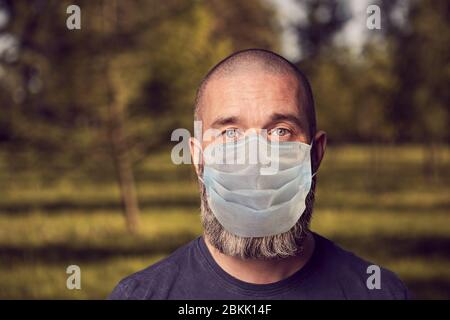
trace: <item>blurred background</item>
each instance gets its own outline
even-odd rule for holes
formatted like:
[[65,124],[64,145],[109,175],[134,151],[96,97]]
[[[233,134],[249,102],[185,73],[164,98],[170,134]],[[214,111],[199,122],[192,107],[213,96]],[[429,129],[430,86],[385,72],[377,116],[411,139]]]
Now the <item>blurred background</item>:
[[[279,52],[301,67],[310,78],[315,96],[319,128],[329,132],[329,146],[320,172],[312,229],[361,256],[397,272],[417,298],[450,299],[450,151],[449,147],[450,1],[390,0],[365,1],[309,0],[204,0],[190,1],[122,0],[48,1],[0,0],[0,299],[66,298],[70,299],[105,298],[120,279],[163,258],[201,233],[196,178],[190,165],[172,165],[170,135],[174,129],[184,127],[193,132],[193,106],[196,87],[209,68],[233,51],[253,47],[265,48]],[[71,263],[81,267],[81,290],[68,290],[66,269]],[[368,4],[377,4],[381,10],[381,29],[369,30],[366,25]],[[66,8],[72,4],[81,7],[81,30],[68,30]]]

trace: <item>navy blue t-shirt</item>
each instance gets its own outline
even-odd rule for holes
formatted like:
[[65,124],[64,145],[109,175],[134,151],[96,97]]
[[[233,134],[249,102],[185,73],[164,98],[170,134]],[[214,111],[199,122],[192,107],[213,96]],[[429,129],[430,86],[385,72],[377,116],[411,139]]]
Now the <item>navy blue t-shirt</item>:
[[275,283],[267,284],[253,284],[245,282],[233,277],[224,271],[214,260],[205,244],[203,237],[199,237],[177,250],[168,257],[159,262],[120,281],[108,299],[253,299],[409,299],[408,291],[395,274],[381,267],[379,288],[368,289],[367,280],[372,273],[367,274],[367,268],[372,264],[342,249],[324,237],[314,234],[316,245],[315,249],[309,261],[298,271],[287,278]]

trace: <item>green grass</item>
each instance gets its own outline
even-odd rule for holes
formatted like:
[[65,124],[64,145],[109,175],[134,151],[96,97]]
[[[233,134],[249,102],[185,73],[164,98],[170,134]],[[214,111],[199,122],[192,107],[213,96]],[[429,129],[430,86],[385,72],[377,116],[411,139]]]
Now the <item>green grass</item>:
[[[163,258],[201,233],[197,186],[190,167],[176,167],[170,163],[169,154],[159,154],[152,157],[137,170],[138,188],[142,210],[140,230],[137,235],[128,235],[120,209],[117,186],[112,183],[89,181],[85,179],[77,179],[43,182],[24,173],[12,177],[4,174],[0,183],[3,190],[0,196],[0,298],[8,299],[25,298],[80,299],[105,298],[120,279]],[[329,149],[319,174],[315,210],[311,228],[366,259],[396,271],[417,298],[450,298],[450,149],[442,149],[438,173],[433,179],[423,172],[424,151],[420,148],[412,146],[398,148],[386,147],[376,149],[360,146],[346,146]],[[82,273],[81,290],[66,290],[66,267],[71,264],[79,265]],[[378,163],[372,160],[376,153]]]

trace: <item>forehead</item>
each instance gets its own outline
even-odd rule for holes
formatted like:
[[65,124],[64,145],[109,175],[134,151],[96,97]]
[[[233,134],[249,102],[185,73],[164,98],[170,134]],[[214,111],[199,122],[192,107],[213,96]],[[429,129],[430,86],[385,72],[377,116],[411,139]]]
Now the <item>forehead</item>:
[[202,118],[206,126],[218,116],[229,115],[254,118],[254,120],[275,113],[294,113],[299,114],[301,109],[299,95],[299,83],[296,77],[290,74],[272,73],[258,70],[256,71],[239,72],[232,74],[215,76],[209,80],[204,90],[202,106]]

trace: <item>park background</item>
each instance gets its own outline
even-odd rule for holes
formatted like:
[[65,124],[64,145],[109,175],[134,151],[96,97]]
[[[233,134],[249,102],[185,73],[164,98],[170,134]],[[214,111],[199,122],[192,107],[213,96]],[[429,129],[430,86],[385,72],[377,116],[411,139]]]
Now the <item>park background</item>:
[[[209,68],[233,51],[251,47],[271,49],[284,54],[309,76],[315,96],[319,128],[329,132],[329,145],[319,174],[312,228],[340,245],[373,262],[391,269],[399,275],[417,298],[450,299],[450,151],[449,147],[450,1],[392,0],[356,1],[267,0],[127,1],[0,0],[0,299],[82,299],[105,299],[120,279],[161,259],[201,234],[196,176],[189,165],[174,166],[171,161],[171,132],[177,128],[188,128],[192,133],[194,96],[197,85]],[[68,30],[66,9],[71,3],[81,7],[81,30]],[[81,290],[68,290],[66,269],[71,263],[81,267]],[[366,26],[368,4],[377,4],[381,10],[381,29],[369,30]]]

